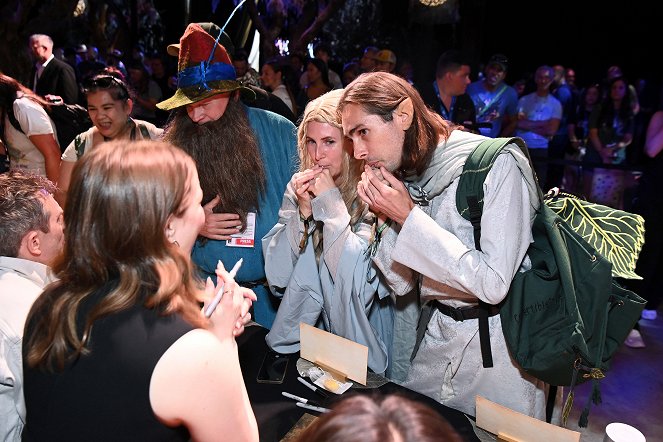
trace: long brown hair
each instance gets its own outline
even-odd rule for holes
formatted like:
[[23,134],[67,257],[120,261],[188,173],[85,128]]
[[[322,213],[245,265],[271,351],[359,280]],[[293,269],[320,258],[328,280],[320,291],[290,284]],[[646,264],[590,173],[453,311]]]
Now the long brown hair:
[[336,403],[331,412],[320,417],[298,436],[297,442],[392,442],[396,441],[409,442],[460,442],[462,439],[446,420],[434,410],[422,404],[398,395],[379,396],[355,395],[344,399]]
[[[195,164],[187,154],[167,143],[150,141],[114,141],[102,144],[83,156],[74,168],[68,201],[64,212],[66,245],[63,254],[52,267],[59,280],[49,286],[34,304],[28,318],[32,332],[27,341],[27,364],[32,367],[38,366],[49,369],[62,369],[67,362],[88,351],[86,347],[95,320],[123,311],[138,303],[167,315],[178,312],[193,325],[204,326],[204,320],[200,314],[197,300],[201,284],[195,276],[188,251],[180,250],[177,244],[168,242],[165,230],[169,217],[182,215],[190,190],[191,175],[195,170]],[[105,288],[111,291],[90,310],[83,324],[77,324],[78,311],[89,296]]]
[[[313,122],[326,123],[340,130],[343,151],[340,183],[338,187],[344,202],[351,217],[350,225],[354,226],[361,221],[367,210],[367,205],[357,196],[357,183],[359,182],[364,162],[354,158],[351,147],[346,143],[346,139],[342,135],[342,126],[337,107],[339,100],[343,94],[343,90],[334,90],[324,94],[308,103],[303,114],[298,130],[298,148],[300,163],[300,172],[314,167],[315,163],[308,153],[306,143],[308,123]],[[320,244],[322,240],[322,229],[317,229],[314,233],[314,244]]]
[[400,177],[413,172],[420,176],[428,166],[434,151],[440,140],[448,138],[453,126],[427,107],[417,91],[405,80],[395,75],[383,72],[372,72],[361,75],[346,87],[338,106],[339,113],[343,111],[344,106],[351,103],[359,105],[366,113],[379,116],[386,122],[393,121],[393,113],[405,99],[411,98],[414,111],[412,125],[405,131],[401,165],[397,173]]

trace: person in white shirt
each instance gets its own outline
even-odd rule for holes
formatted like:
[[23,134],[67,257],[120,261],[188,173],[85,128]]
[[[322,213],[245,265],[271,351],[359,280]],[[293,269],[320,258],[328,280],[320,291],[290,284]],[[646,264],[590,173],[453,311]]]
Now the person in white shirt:
[[0,120],[4,129],[0,134],[10,156],[10,167],[46,177],[54,183],[58,181],[61,152],[57,139],[57,131],[54,123],[47,113],[50,104],[13,78],[0,73]]
[[530,154],[535,165],[537,177],[542,188],[546,185],[546,179],[549,142],[559,128],[562,116],[562,104],[549,92],[554,76],[554,70],[548,66],[541,66],[536,71],[535,75],[536,91],[519,99],[516,136],[521,137],[527,144]]
[[22,355],[21,350],[24,325],[29,311],[34,301],[51,280],[49,267],[62,250],[64,242],[62,210],[53,197],[55,187],[50,181],[43,177],[18,171],[0,175],[0,272],[0,441],[20,441],[26,414],[23,392]]
[[294,115],[298,114],[293,93],[290,82],[294,78],[288,78],[295,75],[289,72],[288,66],[275,58],[265,62],[262,67],[261,72],[261,79],[262,85],[283,101],[293,113]]

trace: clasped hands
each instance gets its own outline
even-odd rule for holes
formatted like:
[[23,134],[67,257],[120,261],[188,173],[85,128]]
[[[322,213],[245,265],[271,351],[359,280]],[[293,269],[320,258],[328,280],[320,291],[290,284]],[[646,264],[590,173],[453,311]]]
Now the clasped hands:
[[312,214],[311,200],[326,191],[336,187],[334,180],[329,170],[318,165],[313,168],[294,174],[291,180],[291,183],[295,192],[298,202],[300,214],[304,218],[309,218]]
[[384,219],[388,218],[402,225],[405,221],[414,206],[414,204],[408,192],[403,183],[383,167],[376,169],[366,165],[362,174],[361,179],[357,185],[357,190],[360,197],[379,218]]

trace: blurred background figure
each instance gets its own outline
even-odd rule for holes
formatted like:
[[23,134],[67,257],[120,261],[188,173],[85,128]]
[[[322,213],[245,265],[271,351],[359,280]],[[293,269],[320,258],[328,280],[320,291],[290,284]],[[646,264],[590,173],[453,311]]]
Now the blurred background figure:
[[55,125],[46,110],[52,105],[13,78],[6,75],[0,74],[0,118],[2,122],[2,141],[8,152],[12,169],[24,171],[47,177],[51,182],[58,183],[61,150],[55,135]]
[[[633,107],[630,101],[627,83],[623,77],[615,77],[608,82],[608,90],[606,96],[599,105],[595,107],[590,118],[589,135],[591,146],[601,159],[600,164],[624,164],[626,157],[626,150],[633,140],[634,120]],[[624,170],[595,167],[593,174],[590,196],[591,201],[619,209],[623,208],[624,176]]]
[[78,89],[74,69],[65,62],[55,58],[53,54],[53,41],[50,36],[42,34],[32,34],[29,39],[29,45],[35,63],[30,76],[29,88],[37,94],[41,96],[52,95],[59,97],[67,104],[76,104],[78,101]]
[[295,116],[298,114],[291,84],[294,76],[290,71],[289,65],[283,62],[283,60],[274,58],[267,61],[262,65],[261,79],[262,85],[285,103]]
[[387,49],[383,49],[378,52],[375,57],[376,62],[375,71],[380,71],[390,73],[394,73],[396,66],[397,58],[393,51]]

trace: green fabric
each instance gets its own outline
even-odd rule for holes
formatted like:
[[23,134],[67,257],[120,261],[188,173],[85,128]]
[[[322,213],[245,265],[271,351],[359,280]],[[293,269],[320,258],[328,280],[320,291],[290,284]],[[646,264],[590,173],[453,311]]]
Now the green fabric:
[[[546,204],[541,204],[534,222],[532,231],[534,240],[527,252],[532,264],[531,269],[516,274],[500,312],[504,334],[513,358],[529,373],[552,385],[573,385],[575,366],[579,369],[578,382],[602,376],[602,372],[608,369],[614,352],[623,342],[637,320],[645,304],[645,300],[633,293],[618,286],[612,279],[612,263],[573,229],[586,225],[575,218],[582,215],[580,210],[570,211],[565,221]],[[514,142],[523,147],[522,139],[497,139],[484,142],[467,158],[457,191],[458,211],[467,218],[467,197],[474,197],[483,205],[483,182],[495,159],[505,145]],[[605,207],[593,205],[596,210],[588,213],[610,213]],[[613,227],[613,236],[622,228]]]

